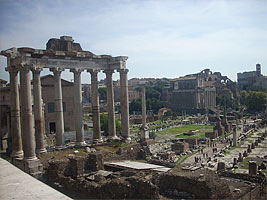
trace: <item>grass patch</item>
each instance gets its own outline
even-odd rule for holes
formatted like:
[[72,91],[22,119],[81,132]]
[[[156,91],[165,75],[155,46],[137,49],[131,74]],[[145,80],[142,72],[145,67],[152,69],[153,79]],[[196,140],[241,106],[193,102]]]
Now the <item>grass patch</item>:
[[262,136],[264,134],[260,132],[256,134],[259,136]]
[[183,125],[185,126],[176,127],[169,129],[157,132],[159,134],[176,134],[187,133],[191,130],[200,130],[200,133],[201,131],[202,133],[204,128],[206,133],[206,131],[211,131],[213,128],[213,126],[207,125]]

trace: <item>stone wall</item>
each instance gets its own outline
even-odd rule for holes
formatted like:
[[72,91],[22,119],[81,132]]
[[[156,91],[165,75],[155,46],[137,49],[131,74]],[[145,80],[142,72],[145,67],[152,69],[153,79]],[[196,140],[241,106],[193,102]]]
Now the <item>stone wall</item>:
[[50,181],[51,180],[56,180],[63,176],[69,177],[67,176],[69,176],[73,178],[74,179],[78,177],[83,176],[84,173],[92,172],[105,169],[104,168],[103,159],[102,154],[96,153],[92,153],[87,156],[89,157],[81,157],[77,156],[69,158],[70,159],[53,160],[49,161],[49,165],[46,173]]
[[[174,193],[176,192],[174,191],[179,191],[177,194],[180,195],[182,194],[180,192],[188,193],[186,194],[191,195],[191,199],[193,197],[197,199],[218,199],[231,198],[231,193],[227,184],[222,182],[218,179],[215,179],[211,177],[207,177],[204,179],[199,179],[199,177],[192,177],[177,175],[175,175],[171,173],[160,174],[158,181],[158,185],[160,189],[160,193],[164,194],[168,196],[168,194],[165,194],[166,190],[169,194]],[[183,197],[177,196],[173,196],[173,198],[184,198],[187,196]]]
[[244,174],[238,173],[234,173],[226,171],[222,171],[218,174],[221,176],[228,177],[236,179],[239,179],[252,182],[257,183],[261,183],[263,182],[265,178],[260,176],[254,175]]

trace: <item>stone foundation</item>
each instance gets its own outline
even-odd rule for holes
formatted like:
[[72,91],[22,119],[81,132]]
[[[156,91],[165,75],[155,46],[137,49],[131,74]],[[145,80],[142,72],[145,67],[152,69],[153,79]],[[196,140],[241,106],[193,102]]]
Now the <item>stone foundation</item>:
[[20,169],[25,172],[33,176],[38,177],[43,174],[43,166],[40,161],[39,159],[29,160],[25,160],[18,158],[13,158],[12,161],[13,164]]

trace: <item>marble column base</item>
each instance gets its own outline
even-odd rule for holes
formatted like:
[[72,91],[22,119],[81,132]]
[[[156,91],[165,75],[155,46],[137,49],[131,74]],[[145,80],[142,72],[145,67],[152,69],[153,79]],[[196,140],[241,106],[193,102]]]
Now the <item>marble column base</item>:
[[64,148],[62,145],[60,146],[55,146],[55,149],[58,150],[63,150]]
[[20,159],[18,158],[14,158],[13,160],[12,158],[12,163],[17,167],[27,173],[33,176],[38,176],[38,175],[43,173],[43,166],[38,158],[27,160]]
[[41,148],[43,149],[37,149],[36,152],[37,155],[44,153],[48,153],[47,152],[46,148]]
[[11,157],[14,158],[23,158],[23,153],[24,155],[23,151],[19,151],[15,152],[12,152]]
[[130,143],[131,142],[131,138],[129,137],[127,137],[123,139],[125,143]]
[[86,145],[85,141],[81,142],[76,142],[76,144],[75,145],[79,147],[82,147]]
[[101,138],[99,139],[93,139],[93,144],[102,143],[103,141],[103,139]]
[[119,140],[119,137],[117,136],[108,136],[108,139],[111,140]]

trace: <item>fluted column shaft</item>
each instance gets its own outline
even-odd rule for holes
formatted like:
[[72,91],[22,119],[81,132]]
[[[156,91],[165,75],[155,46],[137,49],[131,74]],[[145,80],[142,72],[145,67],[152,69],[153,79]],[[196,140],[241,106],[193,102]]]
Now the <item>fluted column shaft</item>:
[[17,69],[13,69],[10,67],[6,68],[7,72],[8,70],[10,77],[10,102],[11,122],[11,129],[10,129],[12,140],[12,152],[11,157],[16,158],[22,158],[23,156],[22,143],[21,131],[20,116],[20,106],[19,97],[18,78],[18,71]]
[[98,71],[96,70],[88,70],[89,73],[90,71],[91,77],[91,82],[92,100],[92,105],[93,123],[93,138],[94,142],[100,142],[102,141],[101,136],[101,132],[100,115],[99,99],[98,90]]
[[115,138],[116,136],[116,128],[115,115],[114,98],[114,93],[113,86],[112,75],[114,72],[114,70],[105,70],[104,73],[106,73],[106,78],[107,94],[107,98],[108,116],[108,121],[109,137],[111,138]]
[[84,134],[83,119],[82,102],[82,98],[81,79],[81,72],[84,70],[78,69],[71,69],[70,71],[74,73],[74,95],[75,113],[75,120],[76,138],[76,142],[79,146],[80,145],[84,144]]
[[61,72],[65,69],[59,68],[52,68],[51,71],[53,71],[54,75],[54,92],[55,92],[54,96],[55,100],[55,104],[56,120],[56,146],[60,147],[61,146],[64,144],[64,139],[63,135],[64,131],[64,123],[63,110],[62,95],[61,76]]
[[32,160],[37,159],[35,152],[35,146],[36,148],[35,141],[33,123],[32,109],[31,88],[30,71],[28,68],[24,67],[20,69],[20,76],[21,96],[21,111],[22,131],[22,139],[24,155],[24,160]]
[[143,87],[142,90],[142,96],[141,100],[142,104],[142,125],[145,126],[146,124],[146,100],[145,91],[145,87]]
[[33,77],[33,82],[34,102],[34,113],[35,129],[36,149],[36,153],[38,154],[47,152],[45,147],[44,140],[44,118],[42,110],[42,97],[41,84],[40,73],[42,70],[43,69],[34,67],[33,69],[32,67]]
[[128,75],[127,75],[129,70],[127,69],[121,69],[117,71],[120,72],[120,100],[121,116],[122,134],[122,136],[126,139],[130,139],[129,136],[129,106],[128,87]]

